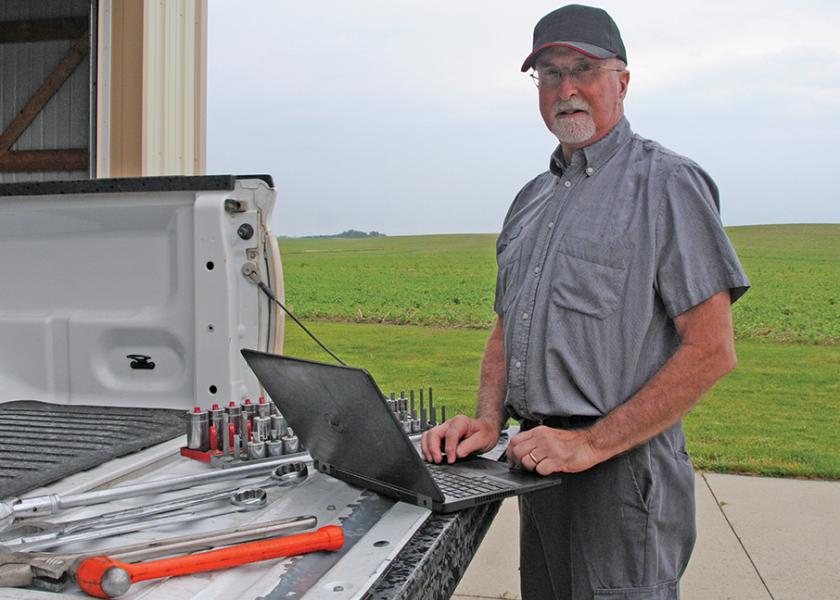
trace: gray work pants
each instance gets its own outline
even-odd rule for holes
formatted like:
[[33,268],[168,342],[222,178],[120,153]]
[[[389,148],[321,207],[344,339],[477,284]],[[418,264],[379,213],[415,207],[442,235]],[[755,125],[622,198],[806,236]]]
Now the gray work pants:
[[521,532],[520,565],[522,600],[547,600],[553,598],[567,600],[675,600],[679,598],[679,579],[687,565],[695,539],[694,471],[685,449],[683,427],[679,424],[638,447],[584,472],[564,475],[561,485],[523,496],[519,498]]

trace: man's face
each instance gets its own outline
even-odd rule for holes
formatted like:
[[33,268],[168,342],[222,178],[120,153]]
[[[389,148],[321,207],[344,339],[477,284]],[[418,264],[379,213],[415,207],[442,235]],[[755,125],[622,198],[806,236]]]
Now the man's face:
[[568,158],[575,149],[591,144],[606,135],[623,116],[623,101],[629,81],[629,72],[625,70],[625,64],[617,59],[594,60],[567,47],[548,48],[537,57],[536,66],[537,74],[555,76],[562,73],[559,83],[552,85],[540,84],[539,97],[540,112],[547,127],[557,136]]

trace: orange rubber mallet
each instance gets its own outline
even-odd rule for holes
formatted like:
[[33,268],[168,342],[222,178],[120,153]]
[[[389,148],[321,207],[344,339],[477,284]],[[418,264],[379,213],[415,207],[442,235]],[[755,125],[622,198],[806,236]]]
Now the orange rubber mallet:
[[101,598],[114,598],[128,591],[132,583],[160,578],[217,570],[280,557],[298,555],[322,550],[331,551],[340,549],[345,541],[341,526],[329,525],[312,532],[246,543],[211,551],[177,557],[134,564],[118,561],[105,556],[96,556],[83,559],[77,566],[75,577],[81,589],[90,595]]

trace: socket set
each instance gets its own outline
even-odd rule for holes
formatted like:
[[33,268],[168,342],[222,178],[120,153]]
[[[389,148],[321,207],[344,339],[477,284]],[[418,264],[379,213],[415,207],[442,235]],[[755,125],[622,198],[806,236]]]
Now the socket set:
[[[256,404],[247,399],[241,404],[231,401],[227,407],[221,408],[215,403],[207,411],[198,406],[186,414],[187,445],[179,450],[182,456],[205,462],[217,467],[223,467],[247,461],[269,460],[280,456],[304,454],[305,450],[299,439],[272,402],[261,396]],[[408,395],[402,390],[398,398],[395,392],[383,398],[397,421],[408,435],[418,434],[446,420],[446,407],[441,404],[439,420],[438,409],[434,402],[433,388],[411,390]]]
[[407,398],[405,391],[401,391],[398,398],[393,390],[389,396],[384,397],[385,401],[406,434],[417,434],[427,430],[446,420],[446,406],[440,405],[440,420],[438,420],[438,407],[434,405],[433,390],[430,386],[427,390],[419,389],[419,407],[415,402],[415,390],[410,390]]
[[273,403],[261,396],[256,404],[247,399],[241,404],[232,401],[223,409],[215,402],[208,411],[197,406],[186,415],[186,427],[187,445],[180,449],[180,455],[222,467],[247,461],[269,460],[280,456],[304,454],[304,449],[297,436]]

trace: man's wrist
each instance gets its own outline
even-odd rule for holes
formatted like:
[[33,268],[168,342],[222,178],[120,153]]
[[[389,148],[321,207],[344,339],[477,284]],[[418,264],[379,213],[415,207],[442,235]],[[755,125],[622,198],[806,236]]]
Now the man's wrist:
[[580,430],[584,436],[586,443],[594,457],[595,461],[595,465],[612,458],[608,451],[599,444],[604,440],[599,438],[597,430],[594,428],[598,425]]
[[479,414],[476,418],[477,420],[488,423],[492,426],[497,433],[501,433],[504,427],[507,422],[507,416]]
[[583,430],[586,435],[587,444],[599,463],[604,462],[623,452],[628,449],[623,442],[625,437],[619,434],[622,430],[620,425],[616,420],[616,416],[613,412],[601,418],[593,425]]

